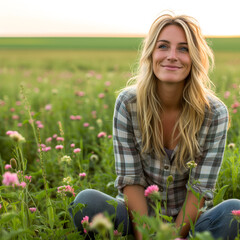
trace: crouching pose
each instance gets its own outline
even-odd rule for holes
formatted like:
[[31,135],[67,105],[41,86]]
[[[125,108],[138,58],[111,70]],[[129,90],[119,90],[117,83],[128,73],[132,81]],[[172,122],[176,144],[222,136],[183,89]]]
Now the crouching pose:
[[[210,87],[208,72],[213,63],[213,54],[206,42],[197,23],[193,18],[184,15],[178,16],[163,14],[154,21],[144,42],[140,60],[138,72],[134,78],[134,84],[125,88],[119,95],[116,101],[113,122],[113,138],[117,179],[115,185],[119,191],[119,196],[115,199],[118,203],[114,225],[115,230],[121,222],[124,226],[123,235],[133,234],[136,239],[143,239],[133,219],[133,210],[141,215],[155,216],[149,201],[144,195],[145,189],[151,185],[157,185],[166,208],[162,207],[162,214],[173,217],[176,227],[180,229],[179,236],[185,238],[189,235],[190,221],[196,222],[195,232],[209,231],[214,238],[233,239],[237,236],[237,221],[232,221],[232,210],[240,210],[240,201],[235,199],[228,200],[199,214],[198,209],[204,207],[205,202],[213,199],[213,192],[222,162],[226,140],[228,121],[228,112],[226,107],[214,94]],[[114,207],[105,202],[113,198],[98,191],[89,189],[80,192],[72,204],[82,203],[87,205],[82,211],[78,211],[73,217],[75,225],[82,232],[81,220],[86,215],[91,218],[98,213],[106,211],[111,215],[115,212]],[[186,164],[190,161],[196,162],[196,167],[190,171]],[[191,190],[201,194],[200,203]],[[167,187],[167,180],[171,175],[172,183]],[[127,199],[125,203],[123,196]]]

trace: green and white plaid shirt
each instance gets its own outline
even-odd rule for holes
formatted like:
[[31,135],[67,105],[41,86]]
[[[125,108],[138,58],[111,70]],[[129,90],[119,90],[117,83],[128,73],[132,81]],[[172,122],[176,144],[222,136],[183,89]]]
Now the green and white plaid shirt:
[[[154,184],[159,186],[163,202],[167,199],[167,213],[163,207],[162,213],[169,216],[176,216],[181,209],[186,196],[187,188],[187,182],[189,178],[189,169],[183,169],[181,173],[177,171],[175,164],[172,164],[177,148],[174,149],[170,160],[167,155],[161,161],[155,157],[154,153],[146,154],[141,154],[141,134],[137,120],[136,105],[136,94],[134,89],[129,89],[120,93],[116,101],[113,120],[113,140],[115,159],[115,165],[117,177],[115,183],[115,187],[117,187],[121,196],[123,188],[127,185],[141,185],[145,188]],[[211,109],[211,112],[206,107],[205,118],[198,135],[198,139],[201,152],[200,156],[195,159],[197,163],[197,167],[192,169],[190,180],[190,184],[194,190],[204,195],[206,200],[211,200],[213,197],[213,191],[222,162],[225,146],[228,121],[228,112],[226,106],[221,102],[214,98],[209,98]],[[166,190],[167,179],[171,174],[173,177],[173,181],[169,186]],[[148,214],[152,215],[153,211]]]

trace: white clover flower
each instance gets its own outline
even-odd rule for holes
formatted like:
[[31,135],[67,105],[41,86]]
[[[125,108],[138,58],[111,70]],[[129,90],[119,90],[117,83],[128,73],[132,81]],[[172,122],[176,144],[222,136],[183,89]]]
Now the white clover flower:
[[65,178],[63,178],[63,183],[70,184],[72,182],[72,178],[69,176]]
[[101,213],[98,214],[94,216],[90,225],[90,227],[92,230],[96,230],[100,232],[103,230],[110,230],[113,226],[112,222],[106,217]]
[[9,135],[10,137],[11,138],[15,141],[18,142],[25,142],[25,138],[19,133],[17,131],[14,131]]
[[188,164],[186,164],[188,168],[192,169],[193,168],[197,167],[197,163],[193,160],[188,162],[186,163]]
[[71,161],[72,160],[70,156],[65,155],[65,157],[64,155],[61,159],[62,162],[70,163]]

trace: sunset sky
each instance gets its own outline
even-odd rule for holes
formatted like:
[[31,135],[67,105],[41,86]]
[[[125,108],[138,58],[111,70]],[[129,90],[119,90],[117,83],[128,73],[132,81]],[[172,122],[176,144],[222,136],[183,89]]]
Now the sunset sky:
[[0,0],[0,36],[78,36],[109,35],[113,36],[120,35],[145,35],[154,19],[164,10],[171,10],[178,14],[186,14],[195,17],[199,22],[203,32],[206,35],[225,35],[229,36],[236,35],[240,36],[239,0],[202,0],[198,1],[192,0],[117,0],[56,0]]

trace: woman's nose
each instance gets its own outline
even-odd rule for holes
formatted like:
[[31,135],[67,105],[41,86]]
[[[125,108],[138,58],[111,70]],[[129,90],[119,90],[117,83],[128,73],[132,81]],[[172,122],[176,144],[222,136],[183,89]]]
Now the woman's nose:
[[172,61],[177,60],[176,49],[172,48],[171,50],[170,48],[167,59],[170,60],[174,60]]

